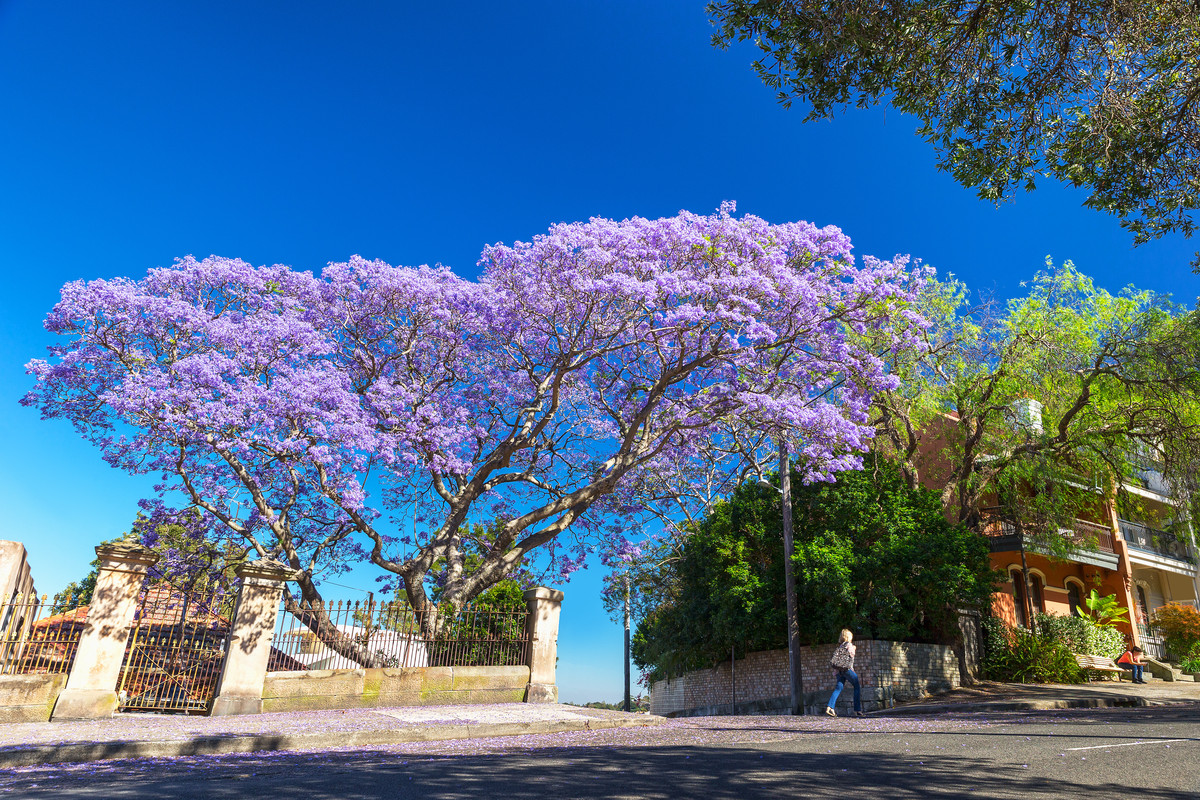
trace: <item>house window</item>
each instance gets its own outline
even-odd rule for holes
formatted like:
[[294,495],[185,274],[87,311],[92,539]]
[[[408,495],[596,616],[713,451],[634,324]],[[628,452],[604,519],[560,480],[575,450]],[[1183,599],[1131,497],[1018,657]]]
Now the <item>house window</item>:
[[1022,573],[1018,570],[1012,570],[1010,574],[1013,590],[1013,595],[1017,621],[1020,626],[1029,627],[1029,621],[1027,615],[1025,583]]
[[1074,617],[1084,617],[1082,595],[1080,585],[1072,581],[1066,584],[1070,609],[1070,615]]
[[1043,585],[1041,577],[1035,573],[1030,575],[1031,593],[1031,602],[1034,615],[1044,613],[1043,590]]

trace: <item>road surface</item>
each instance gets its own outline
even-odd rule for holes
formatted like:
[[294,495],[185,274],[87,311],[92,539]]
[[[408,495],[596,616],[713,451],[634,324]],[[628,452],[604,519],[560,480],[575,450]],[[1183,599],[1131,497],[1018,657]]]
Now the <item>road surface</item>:
[[662,727],[405,745],[370,751],[337,751],[144,760],[16,769],[0,773],[0,798],[280,798],[357,800],[369,798],[545,800],[549,798],[690,798],[701,800],[748,800],[759,798],[1021,798],[1035,797],[1160,800],[1200,797],[1200,705],[1150,708],[980,714],[861,720],[764,717],[710,718],[674,721]]

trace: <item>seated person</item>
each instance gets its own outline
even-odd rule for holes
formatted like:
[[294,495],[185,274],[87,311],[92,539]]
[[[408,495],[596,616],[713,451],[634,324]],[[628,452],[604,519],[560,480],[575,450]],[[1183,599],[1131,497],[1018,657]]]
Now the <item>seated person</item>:
[[1142,660],[1142,651],[1139,647],[1133,646],[1126,649],[1126,650],[1121,656],[1116,659],[1116,663],[1123,669],[1131,671],[1133,675],[1132,679],[1134,683],[1146,683],[1143,677],[1144,667],[1144,663]]

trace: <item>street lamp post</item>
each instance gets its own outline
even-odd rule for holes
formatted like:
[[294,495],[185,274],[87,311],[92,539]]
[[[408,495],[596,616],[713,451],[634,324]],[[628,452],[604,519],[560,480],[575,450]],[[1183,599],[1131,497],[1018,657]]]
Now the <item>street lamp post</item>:
[[782,527],[783,534],[785,585],[788,638],[788,650],[790,685],[790,714],[803,716],[803,680],[801,668],[795,570],[793,562],[793,532],[790,475],[790,462],[786,440],[781,437],[779,448],[779,463]]

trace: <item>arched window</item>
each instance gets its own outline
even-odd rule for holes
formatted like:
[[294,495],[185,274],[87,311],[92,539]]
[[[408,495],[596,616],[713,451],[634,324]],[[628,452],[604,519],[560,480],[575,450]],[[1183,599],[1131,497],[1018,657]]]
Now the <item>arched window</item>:
[[1010,573],[1010,578],[1012,582],[1014,603],[1016,612],[1016,617],[1018,624],[1024,627],[1029,627],[1029,621],[1027,617],[1026,602],[1026,595],[1024,578],[1021,571],[1013,569]]
[[1074,617],[1080,617],[1084,616],[1083,607],[1082,592],[1080,584],[1069,580],[1066,584],[1070,609],[1070,615]]

